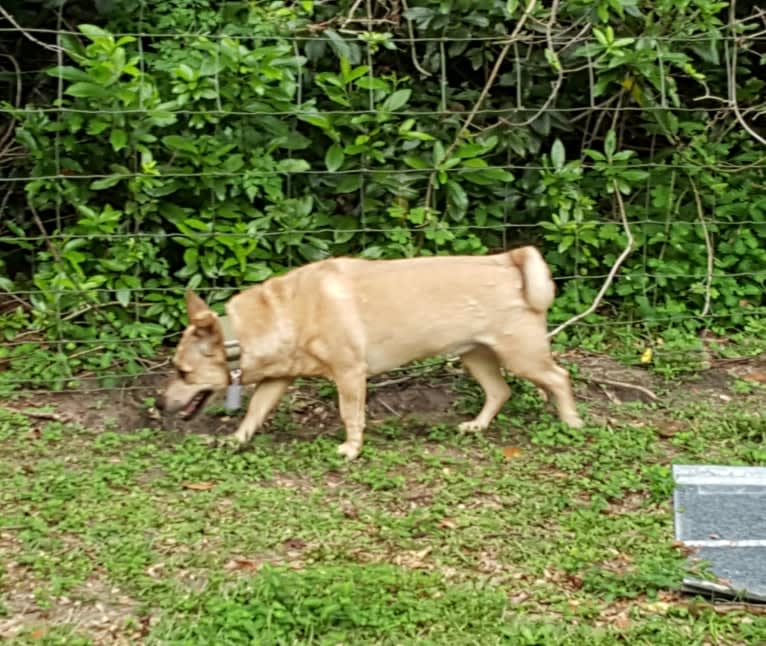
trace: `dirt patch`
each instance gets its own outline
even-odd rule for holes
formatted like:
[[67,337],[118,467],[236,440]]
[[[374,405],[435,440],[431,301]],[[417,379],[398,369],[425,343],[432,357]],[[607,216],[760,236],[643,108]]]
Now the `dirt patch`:
[[[208,411],[187,423],[171,417],[163,418],[148,404],[165,382],[165,375],[147,375],[138,379],[129,387],[116,388],[112,390],[100,389],[40,393],[19,396],[3,406],[9,409],[22,411],[43,422],[51,421],[77,424],[94,432],[113,431],[132,432],[149,427],[158,427],[171,432],[215,435],[235,432],[253,390],[245,389],[243,408],[237,415],[228,416],[216,411],[221,402],[213,402]],[[400,375],[388,380],[385,375],[377,380],[384,383],[378,388],[373,381],[369,390],[367,411],[370,420],[381,420],[393,417],[444,415],[459,397],[448,383],[434,384],[416,376],[403,382]],[[278,410],[270,417],[265,426],[266,432],[275,425],[287,423],[298,436],[305,434],[313,436],[329,429],[338,429],[341,425],[335,394],[323,395],[330,382],[312,379],[300,381],[290,388]]]
[[[578,402],[585,402],[593,419],[597,420],[615,405],[633,402],[653,403],[662,408],[671,408],[693,400],[725,403],[731,399],[733,385],[738,379],[758,387],[766,382],[766,354],[746,359],[719,359],[708,369],[671,383],[641,366],[626,366],[607,356],[577,350],[561,355],[560,359],[577,365],[579,373],[573,384]],[[158,427],[171,433],[216,435],[234,433],[245,411],[226,417],[214,402],[211,409],[188,422],[162,417],[149,405],[167,378],[166,374],[155,373],[137,378],[128,386],[111,389],[82,389],[75,391],[38,393],[17,396],[3,407],[30,413],[42,422],[57,421],[78,424],[94,432],[111,431],[131,432],[150,427]],[[367,406],[370,425],[393,418],[404,420],[410,431],[436,423],[454,423],[465,417],[454,410],[461,396],[454,388],[458,378],[445,369],[445,374],[424,376],[381,375],[370,382]],[[264,426],[267,433],[276,426],[289,428],[291,437],[314,437],[328,431],[335,432],[343,426],[338,414],[336,394],[330,382],[317,379],[298,380]],[[244,406],[251,391],[246,389]]]
[[766,383],[766,353],[751,357],[712,359],[708,368],[679,376],[671,380],[650,371],[646,367],[624,365],[608,356],[577,351],[566,353],[563,358],[577,365],[579,370],[579,378],[574,381],[577,399],[587,401],[592,416],[606,415],[607,409],[613,410],[613,405],[634,402],[653,404],[662,409],[671,410],[688,405],[696,401],[712,405],[729,403],[736,394],[735,385],[738,381],[749,385],[755,392]]
[[415,382],[381,387],[373,389],[368,398],[368,411],[371,416],[380,418],[412,415],[420,416],[432,413],[446,413],[451,409],[460,396],[451,389],[450,384],[438,384],[413,381]]
[[105,582],[94,576],[63,595],[49,600],[47,607],[43,609],[34,592],[39,583],[31,579],[28,568],[18,566],[11,562],[6,567],[7,590],[2,599],[8,618],[0,619],[0,640],[16,638],[20,633],[31,630],[29,636],[36,640],[44,640],[50,631],[57,626],[77,626],[77,632],[81,635],[86,635],[96,643],[125,645],[140,642],[147,632],[151,621],[149,617],[137,617],[138,604],[114,586],[108,586]]

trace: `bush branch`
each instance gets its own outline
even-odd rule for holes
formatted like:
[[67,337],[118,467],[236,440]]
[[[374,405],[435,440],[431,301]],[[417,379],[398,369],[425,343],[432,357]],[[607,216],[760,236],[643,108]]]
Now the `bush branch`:
[[714,263],[714,251],[705,218],[701,198],[695,182],[689,174],[690,184],[694,198],[700,223],[703,231],[707,253],[707,263],[705,293],[705,300],[701,316],[706,316],[710,313],[711,297],[711,291]]
[[617,205],[620,215],[623,227],[627,240],[626,247],[617,259],[607,276],[604,283],[588,309],[576,315],[563,323],[547,334],[551,338],[570,326],[594,312],[600,305],[606,292],[612,284],[613,280],[624,261],[633,250],[634,238],[627,217],[623,200],[616,179],[612,183]]
[[[472,123],[482,106],[496,80],[503,62],[531,13],[536,6],[537,0],[529,0],[525,10],[498,56],[487,80],[477,100],[451,144],[447,149],[442,160],[447,160],[458,145],[461,139]],[[425,208],[430,208],[434,182],[437,171],[433,171],[429,176],[425,200]],[[559,0],[555,0],[556,7]]]

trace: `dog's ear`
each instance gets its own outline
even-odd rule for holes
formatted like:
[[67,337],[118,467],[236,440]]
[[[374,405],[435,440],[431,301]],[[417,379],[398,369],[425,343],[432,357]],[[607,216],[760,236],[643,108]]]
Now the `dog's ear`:
[[186,305],[189,322],[199,329],[208,329],[212,327],[216,319],[215,315],[208,307],[204,301],[200,298],[191,290],[186,290]]

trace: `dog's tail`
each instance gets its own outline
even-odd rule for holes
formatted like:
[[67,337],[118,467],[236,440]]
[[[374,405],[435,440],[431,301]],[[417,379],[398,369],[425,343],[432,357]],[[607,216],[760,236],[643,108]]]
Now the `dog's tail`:
[[548,266],[538,249],[532,246],[526,246],[510,250],[509,255],[511,261],[521,272],[523,279],[523,294],[530,308],[539,313],[545,314],[554,301],[555,291],[555,285]]

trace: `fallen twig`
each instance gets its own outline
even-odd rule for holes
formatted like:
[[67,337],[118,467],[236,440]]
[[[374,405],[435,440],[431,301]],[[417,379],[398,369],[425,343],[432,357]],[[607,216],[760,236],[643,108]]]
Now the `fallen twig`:
[[596,383],[641,392],[654,401],[660,401],[659,397],[654,392],[643,386],[637,384],[604,378],[591,375],[586,375],[586,380]]
[[12,408],[7,406],[3,407],[11,411],[30,418],[39,419],[58,422],[66,424],[72,422],[71,418],[50,412],[22,410],[16,408]]
[[376,401],[381,405],[393,415],[397,417],[398,417],[402,416],[396,410],[382,399],[378,398]]
[[597,294],[589,308],[566,321],[547,334],[550,339],[566,328],[589,315],[597,309],[625,259],[632,251],[634,243],[634,238],[627,217],[624,205],[617,181],[613,179],[613,188],[627,241],[626,247],[617,259],[607,276],[606,280]]

